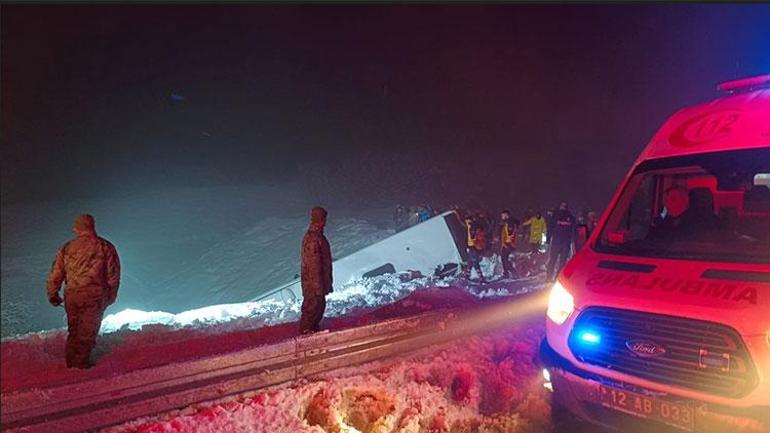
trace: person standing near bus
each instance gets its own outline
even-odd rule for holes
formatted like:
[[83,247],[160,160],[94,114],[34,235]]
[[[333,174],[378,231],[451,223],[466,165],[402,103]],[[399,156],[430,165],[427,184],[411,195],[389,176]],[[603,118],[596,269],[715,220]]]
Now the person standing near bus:
[[307,334],[316,332],[320,330],[320,322],[324,314],[326,303],[326,296],[333,291],[332,284],[332,259],[330,245],[324,234],[327,217],[327,211],[320,207],[316,207],[311,210],[311,221],[307,231],[302,240],[301,259],[301,282],[303,298],[299,328],[301,333]]
[[551,236],[550,249],[550,256],[547,269],[547,281],[552,281],[556,278],[569,257],[575,233],[575,219],[569,210],[567,202],[562,202],[557,210],[554,214],[553,231]]

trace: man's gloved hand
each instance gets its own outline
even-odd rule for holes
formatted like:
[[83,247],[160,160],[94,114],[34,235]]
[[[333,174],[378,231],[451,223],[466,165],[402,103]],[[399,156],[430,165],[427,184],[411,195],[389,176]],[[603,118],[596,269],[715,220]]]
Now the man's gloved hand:
[[54,295],[49,297],[49,302],[52,306],[56,307],[60,306],[63,302],[63,299],[57,294]]

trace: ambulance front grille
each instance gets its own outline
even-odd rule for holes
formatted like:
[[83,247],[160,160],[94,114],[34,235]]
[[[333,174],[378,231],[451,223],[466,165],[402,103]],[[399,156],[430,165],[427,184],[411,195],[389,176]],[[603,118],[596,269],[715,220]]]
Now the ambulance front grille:
[[[746,395],[757,386],[758,377],[750,356],[740,336],[733,328],[713,322],[605,307],[589,307],[583,311],[577,319],[570,335],[568,344],[575,357],[582,362],[642,378],[651,381],[725,397],[739,398]],[[588,344],[579,337],[585,331],[600,335],[601,341]],[[630,348],[644,346],[654,354],[633,352]]]

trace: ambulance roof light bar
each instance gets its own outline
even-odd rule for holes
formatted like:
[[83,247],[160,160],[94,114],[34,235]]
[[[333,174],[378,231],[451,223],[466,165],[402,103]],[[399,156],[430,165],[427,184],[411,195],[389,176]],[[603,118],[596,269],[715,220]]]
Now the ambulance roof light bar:
[[728,92],[733,93],[741,91],[748,91],[759,88],[770,87],[770,74],[765,74],[736,80],[727,81],[719,84],[718,83],[717,90],[723,92]]

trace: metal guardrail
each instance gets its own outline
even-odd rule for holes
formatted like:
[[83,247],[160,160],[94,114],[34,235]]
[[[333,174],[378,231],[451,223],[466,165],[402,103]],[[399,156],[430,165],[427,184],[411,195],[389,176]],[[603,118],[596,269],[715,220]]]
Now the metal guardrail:
[[1,430],[11,432],[45,432],[68,433],[96,430],[146,416],[162,413],[200,403],[252,391],[348,366],[405,353],[505,325],[515,318],[512,310],[500,302],[455,313],[446,311],[384,321],[359,327],[298,337],[279,343],[202,359],[131,372],[122,375],[44,389],[34,389],[2,396]]

